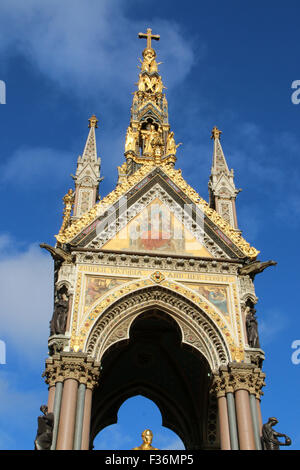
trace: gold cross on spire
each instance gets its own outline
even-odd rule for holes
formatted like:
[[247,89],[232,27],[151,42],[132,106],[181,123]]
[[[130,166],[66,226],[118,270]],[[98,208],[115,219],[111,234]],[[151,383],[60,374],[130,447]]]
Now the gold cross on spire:
[[141,38],[146,38],[147,40],[147,49],[151,49],[151,39],[158,40],[160,39],[160,35],[152,35],[152,30],[153,29],[149,28],[147,29],[147,33],[138,33],[138,37]]

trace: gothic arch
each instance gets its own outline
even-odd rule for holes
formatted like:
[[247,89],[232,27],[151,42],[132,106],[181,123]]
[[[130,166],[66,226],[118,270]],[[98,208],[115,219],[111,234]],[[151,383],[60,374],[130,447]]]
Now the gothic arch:
[[108,307],[101,315],[89,333],[84,350],[89,355],[100,361],[105,351],[111,346],[119,341],[128,340],[131,325],[136,318],[141,314],[153,308],[159,309],[174,319],[180,329],[182,337],[182,342],[191,346],[199,351],[207,360],[212,370],[218,369],[220,365],[230,362],[230,354],[224,337],[210,317],[201,309],[192,302],[178,293],[159,285],[154,285],[129,293]]

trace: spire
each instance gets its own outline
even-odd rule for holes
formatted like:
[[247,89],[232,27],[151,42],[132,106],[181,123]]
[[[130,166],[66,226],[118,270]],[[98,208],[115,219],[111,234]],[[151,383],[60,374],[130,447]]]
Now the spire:
[[131,110],[131,117],[125,140],[125,151],[126,163],[120,167],[119,176],[119,182],[124,181],[125,175],[129,176],[144,164],[148,162],[153,162],[158,165],[162,163],[169,163],[174,165],[176,158],[176,152],[177,148],[180,144],[176,145],[174,137],[174,133],[170,131],[170,127],[168,119],[168,105],[166,97],[163,91],[165,89],[158,68],[161,63],[156,63],[156,53],[152,46],[152,40],[159,40],[161,36],[152,34],[152,30],[148,28],[146,33],[139,33],[138,38],[147,38],[147,47],[143,50],[139,76],[138,83],[136,84],[138,89],[133,93],[133,100]]
[[74,213],[73,218],[79,217],[93,206],[99,198],[99,183],[103,180],[100,176],[101,159],[97,155],[95,130],[98,126],[98,120],[94,114],[89,119],[89,132],[82,156],[78,156],[77,168],[75,176],[73,176],[75,183],[75,192]]
[[234,173],[232,169],[229,171],[220,141],[220,135],[223,133],[215,126],[212,130],[211,140],[212,138],[214,140],[213,161],[208,187],[209,187],[209,195],[210,207],[214,208],[233,228],[238,229],[235,202],[237,194],[242,190],[237,190],[234,183]]

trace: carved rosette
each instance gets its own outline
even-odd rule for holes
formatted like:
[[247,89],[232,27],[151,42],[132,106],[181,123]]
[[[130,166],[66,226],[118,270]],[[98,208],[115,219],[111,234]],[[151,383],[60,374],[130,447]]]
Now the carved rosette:
[[45,377],[45,381],[50,387],[55,385],[58,382],[63,382],[68,379],[75,379],[81,384],[85,384],[87,388],[92,389],[97,385],[100,373],[100,364],[89,357],[81,355],[80,356],[71,354],[66,355],[60,354],[56,354],[46,360],[46,367],[42,376]]
[[228,393],[233,393],[239,390],[247,390],[250,394],[254,394],[259,400],[263,394],[262,387],[265,386],[265,375],[261,370],[250,364],[231,364],[226,367],[221,366],[219,370],[214,375],[212,386],[212,389],[218,398],[224,396]]

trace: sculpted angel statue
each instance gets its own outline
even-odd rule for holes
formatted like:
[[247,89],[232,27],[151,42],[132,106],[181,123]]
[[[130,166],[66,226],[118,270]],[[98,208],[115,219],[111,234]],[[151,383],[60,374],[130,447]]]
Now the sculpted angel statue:
[[167,155],[172,154],[176,154],[176,149],[183,143],[180,143],[176,145],[174,137],[174,132],[170,132],[167,138],[166,153]]
[[129,126],[127,130],[126,138],[125,143],[125,152],[130,151],[135,151],[136,147],[136,134],[130,126]]

